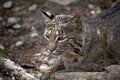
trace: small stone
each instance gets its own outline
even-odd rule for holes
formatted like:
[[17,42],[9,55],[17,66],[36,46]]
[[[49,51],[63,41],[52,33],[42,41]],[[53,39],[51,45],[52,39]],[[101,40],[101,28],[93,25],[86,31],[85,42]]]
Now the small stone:
[[50,54],[46,51],[44,51],[43,53],[44,55],[48,55]]
[[48,62],[49,58],[50,57],[46,57],[43,59],[44,62]]
[[1,78],[0,76],[0,80],[3,80],[2,76]]
[[43,54],[39,53],[37,53],[32,56],[41,56]]
[[93,10],[89,12],[92,14],[95,14],[95,11]]
[[28,9],[30,11],[35,11],[37,8],[37,4],[35,4],[31,5]]
[[0,49],[4,49],[4,46],[0,44]]
[[95,8],[95,6],[91,4],[90,4],[87,6],[91,9]]
[[53,58],[49,60],[48,63],[50,65],[52,65],[56,63],[57,59],[55,58]]
[[23,45],[25,43],[22,41],[17,41],[15,44],[16,47],[19,47]]
[[20,29],[21,27],[21,25],[17,24],[16,23],[13,27],[13,29]]
[[44,64],[40,65],[39,69],[41,70],[45,70],[48,69],[49,66],[47,64]]
[[96,11],[97,14],[101,13],[101,11],[100,7],[98,7],[97,6]]
[[104,68],[109,72],[116,74],[120,73],[120,65],[111,65]]
[[34,32],[29,36],[34,37],[38,37],[38,33],[36,32]]
[[13,3],[11,2],[13,1],[8,1],[3,4],[3,8],[9,9],[10,8],[11,8]]
[[9,24],[13,24],[17,22],[17,19],[14,17],[9,17],[7,21]]
[[61,5],[68,5],[74,2],[77,2],[79,0],[48,0],[51,1],[55,2]]
[[42,61],[45,57],[44,55],[41,55],[38,60],[38,61]]

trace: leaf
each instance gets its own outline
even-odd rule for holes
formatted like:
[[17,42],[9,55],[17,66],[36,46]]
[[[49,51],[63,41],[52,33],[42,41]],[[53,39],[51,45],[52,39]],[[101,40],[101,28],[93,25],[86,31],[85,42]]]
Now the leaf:
[[0,56],[6,56],[6,51],[2,48],[0,46]]

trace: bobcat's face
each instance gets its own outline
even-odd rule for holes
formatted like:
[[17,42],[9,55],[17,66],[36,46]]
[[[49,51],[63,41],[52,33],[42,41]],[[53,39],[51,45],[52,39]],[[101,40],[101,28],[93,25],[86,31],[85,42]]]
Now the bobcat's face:
[[44,32],[44,36],[48,42],[47,47],[46,47],[48,52],[51,53],[57,53],[58,51],[58,53],[63,51],[64,50],[64,46],[67,40],[68,40],[68,36],[64,29],[68,26],[69,26],[69,22],[71,22],[71,20],[73,17],[74,16],[66,15],[59,15],[53,16],[52,14],[45,12],[42,13],[45,19],[45,23],[46,27]]

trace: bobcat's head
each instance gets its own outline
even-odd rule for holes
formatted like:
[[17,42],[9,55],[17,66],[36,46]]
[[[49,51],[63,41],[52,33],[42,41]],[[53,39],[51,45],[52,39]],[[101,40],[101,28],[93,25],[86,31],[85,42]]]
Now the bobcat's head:
[[55,53],[60,52],[64,50],[64,46],[68,39],[69,39],[70,33],[67,32],[72,32],[73,30],[73,28],[74,30],[76,26],[80,26],[79,23],[80,25],[79,20],[80,22],[79,17],[79,16],[63,15],[54,15],[48,12],[42,12],[42,15],[45,19],[45,25],[46,27],[44,32],[44,36],[47,40],[48,42],[47,47],[46,47],[48,52],[51,53]]

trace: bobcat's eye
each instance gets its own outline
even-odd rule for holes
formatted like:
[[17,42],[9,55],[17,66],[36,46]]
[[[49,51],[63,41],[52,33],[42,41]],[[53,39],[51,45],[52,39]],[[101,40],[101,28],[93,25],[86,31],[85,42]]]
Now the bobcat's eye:
[[49,35],[46,35],[47,38],[49,38]]
[[49,40],[49,35],[46,34],[46,36]]
[[67,39],[64,37],[59,37],[56,39],[60,42],[63,42]]
[[49,39],[50,38],[48,34],[45,34],[45,37],[48,41]]

